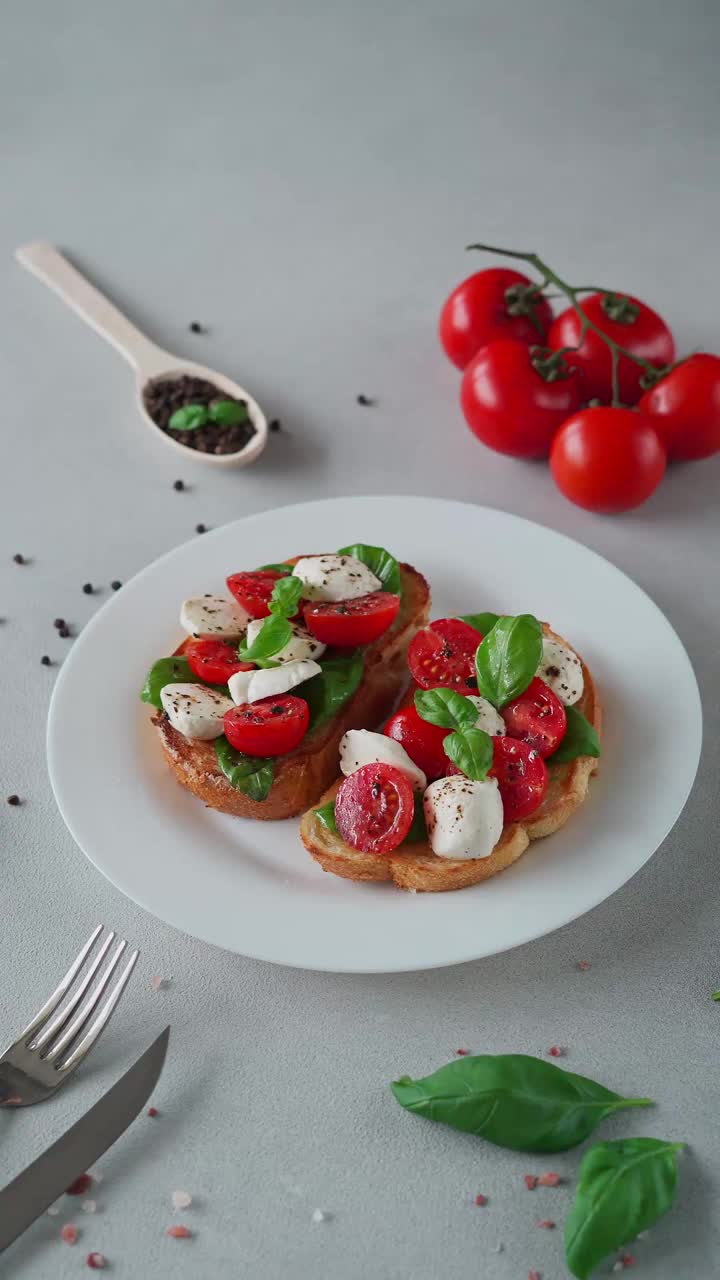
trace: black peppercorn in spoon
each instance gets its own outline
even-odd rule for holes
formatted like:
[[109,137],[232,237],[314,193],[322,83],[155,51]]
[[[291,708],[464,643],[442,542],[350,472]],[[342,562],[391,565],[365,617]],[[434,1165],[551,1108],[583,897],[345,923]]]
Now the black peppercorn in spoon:
[[[138,406],[142,417],[156,436],[191,458],[216,466],[244,466],[254,461],[265,447],[268,431],[266,418],[260,407],[244,388],[212,369],[177,357],[155,345],[94,287],[80,273],[58,250],[48,243],[36,242],[19,248],[15,253],[19,262],[53,290],[91,326],[124,356],[135,372]],[[187,409],[197,410],[194,421]]]

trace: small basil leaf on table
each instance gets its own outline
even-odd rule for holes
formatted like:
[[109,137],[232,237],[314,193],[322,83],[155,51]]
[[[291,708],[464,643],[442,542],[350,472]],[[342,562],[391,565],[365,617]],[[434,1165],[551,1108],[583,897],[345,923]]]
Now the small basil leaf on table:
[[553,1064],[525,1055],[483,1055],[454,1061],[428,1076],[417,1080],[405,1077],[391,1085],[396,1100],[407,1109],[465,1132],[470,1132],[508,1149],[532,1152],[556,1152],[570,1149],[585,1140],[603,1118],[625,1107],[652,1105],[648,1099],[625,1099],[587,1078],[562,1070]]
[[238,425],[247,421],[250,416],[246,405],[237,401],[229,400],[220,400],[210,403],[208,410],[210,419],[214,422],[224,425]]
[[140,694],[141,700],[162,710],[161,692],[165,685],[172,683],[182,683],[187,682],[205,684],[209,687],[218,689],[227,694],[226,686],[211,685],[209,682],[203,681],[193,672],[186,657],[181,654],[176,656],[163,658],[155,662],[146,676],[145,682]]
[[501,707],[520,695],[528,686],[538,669],[542,655],[542,628],[537,619],[531,615],[500,617],[489,633],[480,644],[475,659],[479,693],[497,707]]
[[240,645],[238,654],[241,661],[256,662],[270,658],[283,650],[292,638],[292,629],[290,624],[284,616],[278,614],[266,618],[254,641],[250,646]]
[[171,430],[178,431],[192,431],[206,425],[209,420],[208,410],[204,405],[190,404],[177,409],[170,418],[168,425]]
[[320,661],[321,671],[301,686],[300,694],[308,704],[310,715],[309,731],[314,730],[334,717],[354,694],[362,680],[364,671],[364,663],[362,651],[358,649],[348,653]]
[[271,789],[274,778],[274,764],[272,760],[249,756],[236,750],[223,735],[215,739],[215,748],[218,765],[231,786],[239,790],[251,799],[260,802],[266,799]]
[[467,778],[479,781],[485,779],[493,761],[493,739],[483,730],[472,728],[464,728],[448,735],[443,742],[444,752],[458,767]]
[[337,827],[335,817],[335,801],[332,800],[324,805],[314,810],[314,815],[324,828],[337,835]]
[[271,571],[285,576],[292,574],[293,566],[286,562],[281,563],[272,563],[263,565],[255,572],[264,572]]
[[291,575],[279,579],[275,584],[269,603],[271,613],[287,617],[291,617],[297,613],[298,605],[304,589],[304,584],[300,578]]
[[606,1256],[631,1241],[669,1210],[675,1198],[678,1178],[677,1152],[685,1145],[643,1137],[599,1143],[588,1151],[581,1162],[576,1198],[566,1222],[565,1235],[566,1258],[569,1269],[580,1280],[586,1280]]
[[600,740],[594,727],[588,720],[583,713],[573,706],[567,706],[566,710],[567,724],[566,732],[557,750],[548,759],[548,764],[553,762],[562,763],[571,761],[582,756],[600,757],[601,753]]
[[477,709],[466,697],[454,690],[447,688],[439,688],[431,690],[417,690],[414,697],[415,707],[420,717],[430,723],[443,728],[456,729],[473,726],[478,718]]
[[365,544],[352,544],[341,549],[337,554],[352,556],[364,563],[379,580],[384,590],[398,595],[402,594],[402,582],[400,568],[397,560],[386,549]]
[[481,633],[484,638],[492,629],[499,619],[499,615],[491,612],[482,612],[480,613],[459,616],[459,620],[463,621]]

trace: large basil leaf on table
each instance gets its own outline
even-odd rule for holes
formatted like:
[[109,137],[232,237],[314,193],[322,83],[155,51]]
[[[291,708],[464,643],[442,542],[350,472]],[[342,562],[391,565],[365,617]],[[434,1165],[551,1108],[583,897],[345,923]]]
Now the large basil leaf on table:
[[625,1099],[584,1076],[562,1070],[553,1064],[525,1055],[484,1055],[453,1061],[427,1077],[415,1080],[405,1076],[391,1085],[394,1096],[404,1108],[510,1149],[531,1152],[558,1152],[572,1148],[585,1140],[601,1120],[622,1108],[652,1105],[648,1099]]
[[272,760],[247,755],[235,749],[223,735],[215,739],[215,748],[218,764],[229,783],[251,799],[260,802],[266,799],[271,789],[274,778],[274,764]]
[[362,681],[364,670],[362,651],[358,649],[349,653],[321,660],[321,672],[300,686],[297,694],[307,701],[310,713],[309,730],[316,729],[334,717],[352,696]]
[[370,570],[379,580],[383,590],[398,595],[402,595],[402,581],[400,568],[397,560],[386,549],[365,544],[352,544],[341,549],[337,554],[353,556],[367,566]]
[[566,1222],[565,1245],[568,1267],[579,1280],[587,1280],[606,1256],[628,1243],[649,1227],[671,1207],[676,1195],[678,1176],[678,1153],[685,1144],[641,1137],[598,1143],[590,1149],[581,1162],[576,1198]]
[[204,684],[227,695],[227,686],[213,685],[201,680],[191,669],[187,659],[183,654],[175,656],[163,658],[156,661],[148,672],[140,696],[141,700],[162,710],[161,691],[167,684],[188,682]]

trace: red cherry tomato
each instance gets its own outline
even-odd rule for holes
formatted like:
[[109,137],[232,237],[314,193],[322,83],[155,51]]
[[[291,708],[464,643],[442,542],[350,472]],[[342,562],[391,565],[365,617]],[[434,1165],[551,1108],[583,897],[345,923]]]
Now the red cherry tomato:
[[542,343],[552,322],[552,310],[549,303],[541,296],[530,306],[536,323],[529,314],[512,314],[519,304],[518,293],[533,282],[519,272],[506,268],[490,268],[471,275],[455,288],[444,304],[440,317],[439,332],[441,343],[450,360],[460,369],[464,369],[481,347],[498,338],[509,337],[527,344]]
[[363,766],[344,780],[338,790],[335,803],[335,815],[338,831],[347,844],[364,852],[380,855],[389,853],[400,845],[410,829],[414,813],[414,797],[411,784],[401,770],[384,763],[375,763]]
[[533,458],[547,456],[555,432],[568,415],[578,409],[584,396],[580,377],[575,370],[550,382],[534,366],[532,349],[513,339],[499,339],[482,348],[464,372],[461,389],[461,406],[469,427],[482,442],[497,451],[517,457]]
[[456,619],[444,619],[434,622],[416,634],[409,647],[408,661],[412,677],[421,688],[428,689],[441,686],[454,688],[462,693],[475,692],[477,688],[474,660],[476,652],[482,639],[481,634],[468,624]]
[[400,608],[400,597],[392,593],[378,591],[357,598],[336,602],[312,602],[305,605],[304,616],[305,625],[312,635],[325,644],[341,647],[353,647],[370,643],[384,633],[396,618]]
[[224,733],[232,746],[243,753],[261,757],[274,757],[284,755],[298,746],[307,732],[309,721],[309,710],[307,702],[303,699],[292,695],[284,694],[263,699],[251,704],[247,703],[232,708],[224,716]]
[[629,409],[597,407],[583,410],[567,420],[556,436],[552,447],[550,465],[555,482],[566,497],[581,507],[600,513],[616,513],[636,507],[650,497],[660,483],[666,467],[666,453],[649,416]]
[[514,822],[527,817],[539,807],[546,794],[548,782],[548,771],[545,762],[536,749],[526,742],[510,737],[499,736],[493,738],[493,765],[489,774],[497,779],[503,806],[505,822]]
[[253,664],[239,661],[236,650],[229,644],[216,640],[199,639],[190,641],[184,645],[184,652],[193,673],[205,682],[216,684],[226,684],[232,675],[239,671],[251,670]]
[[650,415],[654,427],[666,447],[670,459],[687,460],[707,457],[720,450],[720,357],[699,352],[681,364],[652,388],[644,393],[639,405],[641,411]]
[[502,709],[501,714],[505,723],[507,734],[514,738],[523,740],[536,749],[542,757],[547,757],[555,751],[565,735],[567,727],[567,718],[564,705],[551,688],[536,676],[524,692]]
[[255,620],[269,616],[269,601],[276,582],[283,575],[273,570],[262,570],[255,572],[244,572],[231,575],[227,579],[227,586],[238,601]]
[[384,730],[385,734],[402,745],[411,759],[427,776],[430,782],[445,775],[448,758],[444,753],[443,744],[450,730],[432,724],[420,717],[414,706],[407,706],[400,709],[387,723]]
[[[587,316],[606,334],[623,348],[659,367],[672,363],[676,351],[673,336],[664,320],[650,308],[636,298],[597,293],[581,298],[581,305]],[[565,353],[566,362],[584,372],[585,399],[597,398],[608,402],[612,399],[611,350],[594,331],[588,330],[578,351]],[[553,348],[578,347],[581,336],[581,319],[571,306],[555,319],[548,336],[548,345]],[[640,381],[644,371],[626,356],[620,356],[618,368],[620,399],[628,406],[637,403],[642,393]]]

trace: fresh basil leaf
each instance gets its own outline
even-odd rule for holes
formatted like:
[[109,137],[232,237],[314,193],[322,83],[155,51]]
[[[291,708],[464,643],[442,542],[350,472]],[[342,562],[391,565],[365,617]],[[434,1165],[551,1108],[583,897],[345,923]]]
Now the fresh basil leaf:
[[713,1001],[720,1002],[720,989],[712,993],[712,997]]
[[186,657],[182,654],[176,656],[163,658],[155,662],[147,674],[140,696],[141,700],[162,710],[161,692],[165,685],[178,682],[186,682],[204,684],[208,687],[217,689],[226,694],[228,688],[224,685],[213,685],[206,681],[201,680],[191,669]]
[[582,1159],[575,1201],[566,1222],[565,1247],[568,1267],[579,1280],[586,1280],[606,1256],[628,1243],[649,1227],[671,1207],[676,1196],[678,1177],[678,1152],[685,1144],[641,1137],[599,1143],[592,1147]]
[[238,655],[241,661],[253,662],[258,664],[283,650],[292,638],[292,628],[286,618],[280,615],[273,615],[266,618],[254,641],[250,646],[240,645],[238,649]]
[[188,404],[176,410],[169,419],[168,425],[171,430],[178,431],[192,431],[206,425],[209,420],[209,414],[207,409],[204,405],[196,404]]
[[238,425],[247,421],[249,417],[247,405],[238,401],[228,400],[216,400],[209,405],[209,417],[213,422],[224,425]]
[[493,761],[493,740],[484,730],[473,728],[463,728],[448,735],[443,742],[444,752],[458,767],[466,777],[479,781],[485,779]]
[[239,790],[251,799],[260,802],[266,799],[271,789],[274,778],[274,762],[269,759],[249,756],[236,750],[223,735],[215,739],[215,748],[218,765],[231,786]]
[[[407,844],[423,842],[427,842],[427,830],[421,798],[416,798],[412,822],[409,830],[402,843]],[[335,801],[333,800],[313,812],[320,823],[333,833],[337,833],[337,827],[335,817]]]
[[478,717],[477,709],[466,697],[454,690],[447,688],[438,688],[431,690],[417,690],[414,698],[415,708],[422,719],[441,728],[457,729],[474,726]]
[[561,763],[571,761],[581,756],[599,757],[601,753],[600,740],[594,727],[587,719],[583,713],[573,706],[568,706],[566,710],[567,724],[566,732],[558,748],[548,759],[547,764],[554,762]]
[[491,612],[482,612],[477,614],[460,615],[459,620],[463,621],[481,633],[484,638],[492,629],[499,619],[499,615]]
[[310,731],[324,724],[335,716],[353,695],[362,681],[364,670],[364,663],[361,649],[320,661],[321,672],[302,685],[302,696],[308,703],[310,715]]
[[256,572],[274,571],[284,576],[286,576],[293,573],[293,565],[284,562],[282,563],[272,563],[261,566]]
[[275,583],[269,603],[269,608],[272,614],[276,614],[285,617],[292,617],[297,613],[298,605],[304,589],[304,583],[300,578],[292,575],[281,578]]
[[337,834],[337,828],[335,816],[335,802],[334,799],[324,805],[314,810],[314,814],[318,821],[328,830],[334,834]]
[[501,707],[520,695],[528,686],[538,669],[542,655],[542,627],[533,615],[519,615],[499,618],[493,628],[480,644],[475,658],[479,692],[497,707]]
[[465,1132],[473,1133],[507,1149],[532,1152],[556,1152],[570,1149],[585,1140],[601,1120],[622,1108],[652,1105],[648,1099],[625,1099],[587,1078],[563,1070],[545,1060],[523,1055],[483,1055],[455,1060],[427,1077],[415,1080],[405,1076],[391,1085],[392,1091],[398,1102],[407,1109]]
[[402,581],[400,568],[397,560],[384,548],[363,544],[353,544],[342,549],[336,554],[353,556],[367,566],[374,575],[380,580],[383,590],[400,595],[402,594]]

